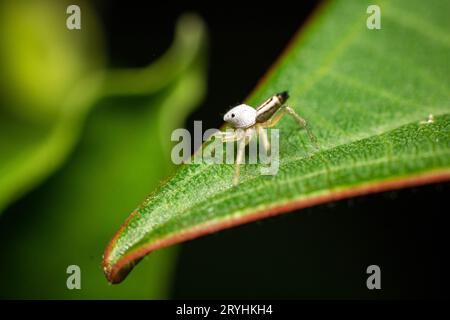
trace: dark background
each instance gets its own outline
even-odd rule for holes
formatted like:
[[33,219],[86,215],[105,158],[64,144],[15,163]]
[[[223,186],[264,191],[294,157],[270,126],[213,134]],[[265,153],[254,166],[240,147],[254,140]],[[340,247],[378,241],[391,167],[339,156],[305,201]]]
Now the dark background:
[[[447,200],[450,188],[448,183],[362,197],[307,209],[243,226],[182,244],[173,289],[173,298],[417,298],[448,297],[448,266],[444,260],[447,255],[448,231],[447,217],[450,207]],[[318,4],[318,1],[304,1],[289,5],[278,2],[252,4],[216,2],[170,5],[157,4],[151,5],[146,2],[121,1],[114,2],[104,1],[97,4],[107,35],[107,43],[112,66],[144,66],[164,52],[170,44],[176,19],[182,13],[188,11],[198,12],[205,20],[210,33],[208,93],[204,102],[188,119],[185,127],[192,129],[194,120],[203,120],[203,127],[217,127],[222,123],[221,115],[229,106],[241,102],[251,91],[277,57],[293,35]],[[369,291],[366,287],[366,267],[372,264],[380,265],[382,290]]]

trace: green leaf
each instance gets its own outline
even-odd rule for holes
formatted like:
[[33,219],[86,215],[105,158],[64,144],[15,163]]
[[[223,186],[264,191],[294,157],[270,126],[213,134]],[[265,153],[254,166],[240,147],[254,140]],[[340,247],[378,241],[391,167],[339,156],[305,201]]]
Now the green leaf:
[[285,117],[280,122],[280,167],[277,176],[263,176],[259,174],[260,165],[245,165],[242,171],[240,185],[232,187],[233,165],[183,165],[174,177],[148,197],[146,201],[134,211],[111,241],[104,254],[104,270],[109,281],[115,283],[122,281],[138,261],[151,251],[202,235],[284,212],[325,202],[369,193],[450,179],[450,66],[448,62],[450,42],[448,13],[450,5],[447,1],[432,6],[419,0],[380,1],[382,30],[369,30],[366,25],[368,1],[342,1],[326,2],[302,32],[295,38],[283,56],[247,101],[251,105],[257,105],[276,92],[289,90],[291,97],[288,103],[309,122],[318,139],[320,150],[316,151],[292,119]]
[[[3,72],[0,81],[0,206],[0,213],[12,202],[37,186],[64,163],[78,142],[86,117],[103,97],[135,97],[150,96],[166,90],[187,73],[192,77],[199,77],[198,72],[192,72],[192,66],[205,59],[204,52],[205,33],[197,18],[189,15],[183,16],[177,26],[173,43],[166,53],[156,61],[145,68],[134,69],[104,70],[102,60],[104,53],[100,45],[102,39],[95,15],[87,3],[82,4],[86,12],[83,16],[83,27],[87,32],[67,31],[64,19],[61,26],[61,13],[65,13],[68,3],[40,0],[32,3],[12,0],[1,4],[0,15],[0,68]],[[176,112],[177,117],[169,116],[174,121],[182,121],[190,108],[182,108]],[[158,114],[162,121],[167,120],[167,107]],[[202,95],[201,87],[190,96]]]
[[47,176],[62,164],[78,139],[81,127],[86,114],[101,93],[102,69],[104,65],[104,53],[100,31],[95,18],[88,3],[85,4],[86,13],[82,21],[88,32],[69,32],[65,27],[65,20],[61,20],[61,13],[64,14],[68,5],[67,1],[58,2],[42,0],[36,1],[5,1],[0,4],[0,67],[2,73],[0,83],[0,212],[9,204],[37,185]]
[[[0,273],[7,275],[2,283],[0,298],[39,299],[159,299],[168,297],[176,252],[173,248],[159,252],[148,260],[149,266],[133,274],[124,286],[114,287],[105,281],[99,259],[112,231],[122,220],[121,212],[129,210],[165,177],[173,172],[174,166],[170,160],[170,138],[165,134],[182,125],[186,115],[190,113],[204,96],[206,77],[206,28],[201,19],[191,15],[184,15],[178,20],[173,47],[183,51],[177,53],[180,61],[190,61],[181,72],[172,72],[176,65],[167,66],[167,74],[173,74],[163,88],[153,89],[149,86],[137,96],[127,92],[109,92],[107,97],[95,105],[87,118],[79,143],[66,163],[45,183],[5,215],[0,228],[0,232],[6,240],[0,243],[0,250],[5,261],[20,261],[20,263],[0,263]],[[81,268],[82,290],[67,290],[66,281],[68,276],[65,272],[67,265],[77,264]],[[135,76],[145,82],[140,76],[142,70],[152,69],[148,67],[129,72],[127,80],[134,82]],[[15,214],[18,206],[25,215]],[[154,78],[159,75],[147,72],[147,76]],[[169,52],[159,59],[163,59],[174,50],[169,48]]]

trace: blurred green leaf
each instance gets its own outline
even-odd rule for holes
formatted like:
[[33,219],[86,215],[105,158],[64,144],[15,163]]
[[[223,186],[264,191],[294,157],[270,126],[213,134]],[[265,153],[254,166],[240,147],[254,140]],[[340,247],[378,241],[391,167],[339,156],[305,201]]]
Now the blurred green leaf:
[[289,90],[291,97],[288,103],[310,122],[321,146],[320,151],[316,152],[304,134],[288,116],[280,122],[280,169],[277,176],[261,176],[258,165],[244,165],[240,185],[232,187],[233,165],[183,165],[175,176],[137,208],[113,239],[105,252],[104,266],[106,275],[111,282],[120,282],[143,256],[154,250],[208,233],[291,210],[337,199],[390,189],[450,179],[450,168],[449,37],[447,31],[450,27],[446,13],[450,12],[449,2],[441,2],[432,6],[422,1],[379,1],[382,14],[382,30],[369,30],[366,26],[368,1],[343,1],[326,2],[305,30],[298,35],[283,57],[247,102],[251,105],[257,105],[276,92]]
[[[66,8],[72,3],[66,0],[61,1],[43,0],[5,0],[0,5],[0,67],[2,71],[0,79],[0,86],[3,103],[1,107],[5,109],[13,115],[29,122],[49,125],[59,121],[59,117],[70,112],[67,108],[85,108],[83,103],[76,104],[72,96],[71,101],[67,101],[69,97],[84,78],[91,76],[94,72],[102,70],[105,62],[104,51],[101,30],[89,2],[82,1],[78,3],[82,9],[82,30],[68,30],[66,26]],[[89,102],[82,98],[92,91],[77,90],[78,99],[85,103]],[[74,114],[83,110],[72,110]]]
[[[67,1],[50,1],[46,0],[26,1],[6,1],[1,4],[0,29],[0,67],[2,74],[0,81],[0,88],[2,92],[0,104],[0,213],[10,203],[38,185],[49,175],[62,165],[78,141],[86,116],[97,102],[104,96],[133,96],[152,95],[170,86],[195,63],[202,51],[204,36],[195,17],[185,16],[178,25],[175,33],[176,38],[167,53],[146,68],[125,70],[105,70],[103,64],[104,56],[101,31],[89,3],[83,2],[79,3],[82,9],[82,30],[76,31],[67,30],[65,25]],[[186,113],[179,110],[176,120],[182,121]]]
[[100,32],[90,7],[86,2],[82,4],[86,12],[83,16],[83,32],[66,30],[65,22],[67,1],[26,1],[4,1],[0,6],[0,68],[2,72],[0,79],[1,98],[0,103],[0,212],[10,203],[35,186],[49,174],[59,167],[73,147],[78,138],[80,130],[86,114],[101,93],[101,84],[104,55]]
[[[131,71],[122,79],[119,71],[107,71],[102,89],[106,97],[97,103],[87,118],[79,144],[66,164],[42,186],[14,208],[27,214],[25,218],[22,214],[6,214],[0,228],[1,241],[0,248],[3,258],[15,263],[0,265],[0,272],[8,277],[2,283],[2,298],[76,298],[91,299],[121,298],[125,299],[162,298],[167,297],[175,253],[172,249],[152,258],[148,267],[140,270],[124,288],[109,285],[103,275],[100,258],[111,232],[122,219],[120,213],[129,209],[138,201],[144,198],[148,189],[153,188],[173,170],[170,158],[170,135],[165,134],[182,125],[187,114],[200,102],[205,92],[206,30],[201,20],[194,15],[184,15],[178,21],[174,43],[167,55],[173,55],[176,48],[179,61],[175,64],[165,64],[166,70],[149,67],[142,70],[153,70],[160,75],[138,69]],[[150,85],[138,92],[117,87],[113,91],[111,83],[146,81],[141,75],[143,71],[150,78],[159,77],[166,85],[154,87]],[[81,267],[81,290],[67,290],[65,269],[73,263]],[[169,59],[165,55],[159,61]]]

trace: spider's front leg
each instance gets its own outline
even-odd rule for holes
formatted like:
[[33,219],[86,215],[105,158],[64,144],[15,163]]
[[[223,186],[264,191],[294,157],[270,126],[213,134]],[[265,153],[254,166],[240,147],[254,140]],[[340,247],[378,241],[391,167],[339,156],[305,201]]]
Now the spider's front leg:
[[223,142],[230,142],[239,141],[245,134],[246,133],[241,131],[243,130],[235,130],[231,131],[218,131],[213,134],[209,137],[207,141],[209,141],[213,138],[217,138],[221,140]]
[[233,179],[233,185],[235,186],[239,183],[240,171],[240,166],[245,155],[245,148],[247,144],[251,141],[255,134],[255,129],[252,128],[244,130],[244,133],[242,137],[239,141],[236,159],[235,170],[234,176]]
[[240,165],[244,157],[245,149],[245,141],[246,139],[244,138],[239,141],[238,149],[236,159],[235,167],[235,171],[233,179],[233,185],[235,186],[239,183],[240,171]]
[[249,129],[245,130],[241,129],[236,129],[232,131],[218,131],[209,137],[208,141],[214,138],[220,139],[224,143],[229,142],[233,142],[238,141],[238,148],[236,157],[235,170],[233,180],[233,185],[237,185],[239,183],[240,171],[240,164],[241,164],[245,154],[245,148],[252,138],[254,134],[254,129]]

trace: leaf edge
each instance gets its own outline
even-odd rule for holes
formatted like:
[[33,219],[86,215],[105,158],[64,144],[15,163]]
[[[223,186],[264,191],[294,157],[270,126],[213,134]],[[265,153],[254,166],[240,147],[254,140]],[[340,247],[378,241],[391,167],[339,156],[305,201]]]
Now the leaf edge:
[[127,218],[115,234],[109,243],[103,255],[103,269],[108,281],[113,284],[117,284],[123,281],[128,274],[141,259],[148,254],[153,251],[196,238],[244,224],[290,212],[314,206],[332,201],[337,201],[376,193],[443,182],[450,180],[450,168],[439,169],[423,172],[413,175],[403,176],[381,180],[374,182],[369,182],[350,188],[345,187],[321,194],[298,200],[291,200],[285,203],[279,204],[241,216],[230,219],[231,218],[210,222],[172,234],[129,252],[122,256],[115,264],[111,264],[108,258],[111,251],[123,229],[134,216],[138,209],[135,209]]

